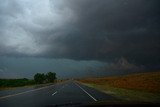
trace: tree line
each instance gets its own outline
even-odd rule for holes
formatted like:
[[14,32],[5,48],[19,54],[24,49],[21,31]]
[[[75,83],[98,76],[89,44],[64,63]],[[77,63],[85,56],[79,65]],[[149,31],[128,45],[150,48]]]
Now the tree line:
[[45,74],[43,73],[37,73],[34,75],[34,79],[20,78],[22,79],[0,79],[0,88],[5,87],[16,87],[28,85],[42,84],[45,83],[51,83],[55,82],[56,78],[56,73],[53,72],[49,72]]
[[46,73],[48,74],[40,73],[38,73],[34,75],[34,79],[36,83],[40,84],[45,83],[50,83],[55,81],[56,77],[56,73],[50,72]]

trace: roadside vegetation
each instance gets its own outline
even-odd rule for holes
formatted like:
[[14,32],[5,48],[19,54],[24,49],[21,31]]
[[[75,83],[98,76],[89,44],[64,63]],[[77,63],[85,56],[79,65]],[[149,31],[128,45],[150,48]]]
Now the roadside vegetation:
[[36,83],[35,82],[34,80],[31,80],[24,78],[22,79],[0,79],[0,87],[16,87],[28,85],[32,85]]
[[56,73],[48,72],[47,74],[41,73],[43,74],[39,73],[38,73],[34,75],[34,79],[35,83],[39,84],[46,83],[51,83],[55,81],[56,79]]
[[43,73],[38,73],[34,75],[34,79],[29,79],[25,78],[19,79],[0,79],[0,90],[14,87],[19,87],[23,86],[36,85],[40,84],[53,83],[56,81],[56,73],[52,72],[49,72],[45,74]]
[[79,82],[83,83],[83,84],[96,89],[104,92],[126,101],[135,101],[148,102],[159,103],[160,95],[160,72],[152,72],[150,73],[144,73],[134,74],[123,76],[106,77],[100,78],[92,78],[78,79]]

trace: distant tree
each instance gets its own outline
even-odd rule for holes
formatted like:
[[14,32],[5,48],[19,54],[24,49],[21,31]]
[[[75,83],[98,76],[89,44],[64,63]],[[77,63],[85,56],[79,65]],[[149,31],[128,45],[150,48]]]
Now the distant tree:
[[43,73],[41,74],[42,73],[38,73],[34,75],[34,79],[36,83],[40,84],[44,83],[45,79],[45,75]]
[[49,71],[46,75],[46,81],[49,82],[54,82],[54,81],[56,78],[56,73],[50,72]]

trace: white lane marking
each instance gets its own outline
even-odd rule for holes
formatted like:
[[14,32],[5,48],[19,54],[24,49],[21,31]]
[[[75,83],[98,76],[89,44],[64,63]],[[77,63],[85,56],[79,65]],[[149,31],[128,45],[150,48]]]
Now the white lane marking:
[[18,93],[17,94],[13,94],[0,97],[0,100],[3,99],[15,96],[27,93],[40,90],[43,89],[48,88],[52,86],[55,86],[53,85],[49,86],[48,86],[40,88],[27,91]]
[[80,86],[76,83],[75,84],[81,89],[90,97],[95,101],[97,101],[97,99],[95,98],[85,90]]
[[[63,89],[66,85],[66,84],[62,86],[59,90]],[[57,92],[57,91],[53,93],[52,96],[54,96]]]
[[[66,85],[66,84],[62,86],[59,90],[63,89]],[[52,96],[54,96],[57,92],[57,91],[53,93]]]
[[57,92],[57,91],[53,93],[52,96],[54,96]]

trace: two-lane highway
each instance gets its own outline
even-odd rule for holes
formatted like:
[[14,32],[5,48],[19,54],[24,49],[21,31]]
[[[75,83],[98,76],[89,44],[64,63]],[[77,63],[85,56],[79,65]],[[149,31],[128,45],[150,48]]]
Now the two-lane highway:
[[22,92],[14,93],[7,95],[0,96],[0,107],[44,107],[50,105],[56,105],[71,104],[71,103],[78,104],[99,101],[113,100],[116,99],[111,96],[103,93],[92,88],[90,88],[81,84],[77,83],[73,81],[68,81],[66,82],[57,84],[39,88],[37,89],[29,89]]

